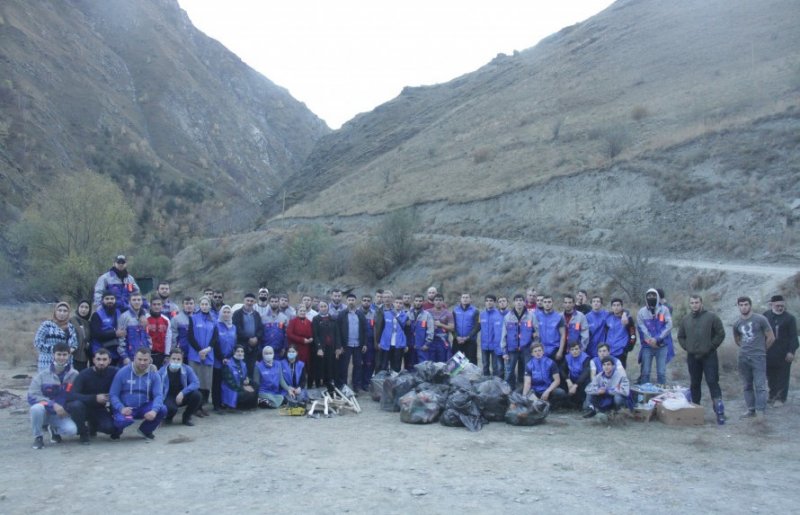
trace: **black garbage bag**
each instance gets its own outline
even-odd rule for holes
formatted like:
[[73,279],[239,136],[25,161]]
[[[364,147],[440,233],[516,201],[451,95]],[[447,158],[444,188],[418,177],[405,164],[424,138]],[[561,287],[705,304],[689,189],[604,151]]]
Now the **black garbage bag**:
[[472,383],[477,382],[481,380],[483,376],[482,369],[473,363],[467,363],[462,369],[455,377],[464,377],[468,378]]
[[419,382],[416,376],[408,371],[403,370],[398,374],[388,377],[383,384],[383,391],[381,397],[381,409],[385,411],[400,411],[399,399],[408,392],[412,391]]
[[489,421],[504,421],[509,403],[509,396],[511,393],[511,389],[507,382],[497,377],[492,377],[484,380],[473,385],[475,392],[474,399],[483,417]]
[[396,373],[386,370],[382,370],[373,375],[370,382],[370,396],[373,401],[380,401],[382,396],[383,388],[384,381]]
[[414,368],[416,374],[420,381],[438,384],[449,384],[450,376],[446,370],[446,363],[427,361],[417,364]]
[[445,408],[446,400],[450,393],[451,389],[450,385],[428,383],[427,382],[418,384],[414,389],[418,393],[425,391],[430,391],[437,394],[437,402],[442,410]]
[[400,418],[402,422],[414,424],[426,424],[435,422],[441,414],[443,407],[440,403],[440,395],[436,392],[432,390],[423,390],[418,392],[414,391],[409,392],[400,398]]
[[550,410],[550,405],[547,401],[529,399],[518,392],[512,392],[509,398],[509,405],[505,415],[505,422],[511,425],[524,426],[531,426],[543,423],[548,415]]
[[460,389],[456,389],[448,396],[445,409],[440,420],[443,425],[454,427],[464,426],[471,431],[479,431],[487,421],[481,415],[480,411],[474,401],[471,393]]

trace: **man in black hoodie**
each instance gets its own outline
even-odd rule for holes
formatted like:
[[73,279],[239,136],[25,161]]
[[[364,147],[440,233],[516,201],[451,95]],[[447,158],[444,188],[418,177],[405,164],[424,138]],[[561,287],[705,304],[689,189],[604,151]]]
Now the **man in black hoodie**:
[[119,438],[120,432],[114,427],[112,416],[108,408],[110,388],[118,368],[111,365],[111,358],[107,349],[100,349],[93,356],[93,366],[81,371],[73,383],[72,388],[67,395],[67,409],[71,414],[77,426],[81,443],[89,444],[89,433],[94,434],[99,431],[110,435],[113,440]]
[[769,348],[767,352],[767,377],[769,389],[768,402],[770,406],[779,407],[786,402],[788,391],[791,365],[798,348],[798,336],[796,318],[786,311],[786,305],[784,297],[780,295],[773,295],[770,301],[770,309],[763,314],[767,319],[775,335],[775,341]]
[[714,410],[720,420],[724,417],[721,389],[719,383],[719,363],[716,349],[722,344],[725,336],[722,321],[717,315],[704,309],[701,296],[695,294],[689,297],[690,313],[683,317],[680,323],[678,334],[679,345],[687,352],[687,362],[691,385],[692,402],[699,405],[701,398],[701,385],[704,374],[713,402]]

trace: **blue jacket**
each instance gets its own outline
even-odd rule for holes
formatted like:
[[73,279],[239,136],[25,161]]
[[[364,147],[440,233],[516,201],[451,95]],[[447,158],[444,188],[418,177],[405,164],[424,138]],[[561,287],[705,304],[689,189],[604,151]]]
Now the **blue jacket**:
[[587,322],[589,326],[589,333],[590,335],[589,342],[585,350],[590,357],[597,357],[597,346],[601,343],[606,342],[606,337],[607,331],[606,322],[609,312],[605,310],[600,310],[598,311],[590,311],[586,316]]
[[78,375],[77,371],[68,365],[64,369],[61,374],[56,373],[54,364],[51,364],[49,368],[40,372],[35,376],[29,386],[27,397],[28,402],[32,406],[36,404],[44,405],[47,412],[51,414],[55,413],[54,405],[58,404],[65,408],[67,400],[67,395],[71,392],[73,384]]
[[201,363],[199,351],[207,347],[211,347],[212,351],[207,354],[205,359],[201,362],[205,365],[214,365],[215,355],[219,353],[218,338],[218,333],[216,322],[210,313],[206,314],[199,312],[189,316],[189,323],[188,336],[190,345],[188,355],[188,360],[197,363]]
[[119,328],[126,330],[126,336],[120,339],[118,351],[120,356],[123,360],[126,358],[133,360],[136,352],[139,348],[144,347],[151,348],[151,341],[146,326],[142,326],[139,320],[140,313],[134,313],[130,308],[119,316],[117,321]]
[[516,311],[512,309],[505,317],[503,321],[501,340],[501,353],[505,355],[509,352],[515,352],[527,348],[531,345],[535,335],[538,335],[538,321],[533,312],[523,308],[522,314],[518,317]]
[[116,335],[117,323],[120,313],[114,308],[112,315],[106,312],[105,307],[102,307],[93,313],[90,319],[91,345],[92,353],[96,352],[101,348],[106,348],[110,353],[112,360],[119,357],[118,349],[119,341]]
[[261,317],[263,330],[262,337],[260,344],[261,351],[267,346],[272,347],[276,354],[280,353],[286,346],[287,342],[286,332],[288,324],[288,317],[282,313],[273,314],[271,310],[265,315]]
[[135,374],[133,363],[119,369],[115,376],[109,394],[110,402],[115,412],[119,412],[125,407],[137,408],[152,401],[152,409],[159,412],[163,406],[163,391],[161,377],[158,372],[149,370],[141,375]]
[[478,309],[471,305],[469,305],[465,308],[460,304],[453,309],[454,327],[454,333],[456,337],[464,337],[470,340],[474,340],[480,330],[479,315]]
[[[610,312],[606,319],[606,342],[609,346],[610,354],[615,357],[619,358],[624,352],[630,341],[630,333],[628,328],[631,323],[629,314],[628,316],[628,325],[622,324],[622,319]],[[624,313],[627,315],[627,311]]]
[[538,308],[535,312],[539,325],[539,330],[540,340],[544,347],[545,355],[549,356],[557,352],[560,347],[561,338],[559,328],[566,326],[562,314],[554,310],[548,314]]
[[485,310],[480,313],[481,350],[485,351],[489,351],[497,353],[501,353],[501,342],[503,331],[503,317],[497,309]]
[[[199,389],[199,380],[192,368],[182,363],[181,374],[182,393],[186,396],[187,394]],[[164,397],[168,394],[170,385],[169,384],[169,361],[158,371],[162,382],[162,390]]]
[[412,324],[412,332],[414,340],[414,348],[421,348],[432,343],[434,335],[434,319],[428,311],[421,309],[417,310],[413,308],[407,312]]
[[391,347],[392,337],[394,334],[395,348],[406,348],[407,345],[405,333],[403,329],[408,318],[408,314],[404,312],[395,313],[395,310],[384,310],[383,315],[383,329],[380,338],[380,350],[388,351]]

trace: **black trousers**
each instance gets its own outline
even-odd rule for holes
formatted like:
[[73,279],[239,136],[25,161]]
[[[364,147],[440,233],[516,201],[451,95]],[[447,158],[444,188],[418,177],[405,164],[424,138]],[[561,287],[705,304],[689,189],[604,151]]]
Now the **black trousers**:
[[237,400],[235,408],[242,410],[250,410],[256,408],[257,405],[258,395],[256,391],[250,392],[243,390],[237,393]]
[[89,405],[81,401],[71,401],[66,403],[65,408],[76,425],[78,429],[79,434],[87,434],[87,432],[101,432],[106,434],[110,434],[116,431],[110,411],[103,405],[92,403]]
[[717,352],[716,350],[704,356],[699,358],[691,354],[687,354],[687,364],[690,377],[690,390],[693,403],[699,404],[701,400],[701,387],[704,374],[709,389],[712,399],[721,399],[722,395],[719,383],[719,369]]
[[388,350],[379,349],[379,370],[386,370],[390,368],[395,372],[399,372],[401,368],[401,363],[406,350],[393,347]]
[[214,409],[221,409],[222,405],[222,368],[213,368],[212,375],[212,387],[211,394],[213,406]]
[[767,378],[769,389],[769,399],[786,402],[787,398],[790,379],[791,363],[785,361],[774,363],[767,361]]
[[472,339],[467,339],[464,343],[460,344],[454,340],[453,345],[453,352],[462,352],[467,358],[470,362],[476,365],[478,364],[477,345],[477,341]]
[[198,410],[203,401],[203,396],[199,390],[195,390],[184,396],[181,405],[177,404],[175,397],[168,395],[164,397],[164,404],[167,409],[166,419],[171,420],[176,414],[180,406],[187,406],[182,417],[183,422],[191,419],[192,415]]
[[321,370],[324,386],[327,386],[332,392],[337,376],[337,361],[334,346],[324,347],[324,355],[321,359]]
[[348,383],[348,373],[351,360],[353,365],[352,372],[352,381],[353,389],[356,390],[362,385],[362,366],[363,358],[360,346],[354,347],[344,346],[338,362],[338,372],[335,386],[340,387]]

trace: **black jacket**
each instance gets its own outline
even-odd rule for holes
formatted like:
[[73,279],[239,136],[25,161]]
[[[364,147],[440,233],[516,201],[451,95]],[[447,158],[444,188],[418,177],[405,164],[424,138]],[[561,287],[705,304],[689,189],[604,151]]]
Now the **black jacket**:
[[[346,309],[338,313],[336,319],[339,326],[339,333],[342,347],[346,347],[348,345],[349,325],[349,310]],[[366,333],[367,323],[366,318],[362,312],[356,310],[355,313],[358,317],[359,329],[359,347],[363,347],[367,345]]]
[[232,322],[235,326],[237,331],[237,344],[242,345],[244,348],[246,354],[255,354],[259,355],[260,351],[260,343],[262,339],[264,329],[260,315],[257,311],[253,310],[253,314],[255,326],[255,336],[257,339],[257,344],[251,347],[248,343],[248,337],[244,336],[243,307],[234,312],[232,316]]
[[785,361],[787,353],[795,354],[798,348],[798,336],[797,325],[795,317],[787,312],[777,315],[771,309],[762,314],[768,321],[775,335],[775,341],[770,347],[767,352],[767,362],[773,364],[777,364]]

